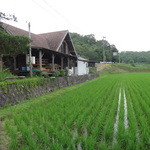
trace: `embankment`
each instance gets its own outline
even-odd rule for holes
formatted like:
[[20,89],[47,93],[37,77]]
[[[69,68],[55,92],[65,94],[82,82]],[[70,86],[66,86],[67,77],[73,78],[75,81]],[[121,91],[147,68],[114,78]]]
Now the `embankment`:
[[95,78],[99,76],[100,75],[94,74],[87,74],[89,75],[74,76],[66,77],[50,78],[52,79],[46,78],[41,78],[34,80],[27,80],[25,81],[23,80],[19,82],[6,82],[2,84],[0,84],[0,107],[1,107],[8,104],[14,104],[28,99],[33,97],[37,97],[50,92],[54,91],[54,90],[69,86],[78,84]]

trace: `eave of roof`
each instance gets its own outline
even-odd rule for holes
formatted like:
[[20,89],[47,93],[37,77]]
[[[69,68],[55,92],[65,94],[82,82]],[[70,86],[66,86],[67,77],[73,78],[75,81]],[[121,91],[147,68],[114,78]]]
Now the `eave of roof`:
[[[24,36],[28,37],[29,35],[28,31],[23,30],[19,28],[13,26],[5,23],[3,23],[2,26],[8,33],[15,35]],[[39,35],[32,33],[31,34],[31,40],[32,38],[31,46],[41,47],[44,48],[49,49],[49,46],[47,42],[44,38],[39,36]]]
[[54,51],[58,51],[62,43],[66,36],[69,32],[68,30],[64,30],[62,31],[52,32],[40,34],[38,34],[39,36],[45,38],[47,41],[50,49],[53,49]]
[[78,60],[88,62],[88,60],[82,57],[78,56]]
[[[32,41],[31,43],[31,47],[36,48],[43,49],[41,48],[45,49],[58,52],[59,49],[62,43],[67,35],[67,34],[69,35],[69,32],[68,30],[62,30],[64,31],[48,32],[50,33],[37,34],[31,33],[31,37]],[[5,23],[3,23],[2,26],[8,33],[15,35],[25,36],[27,37],[29,36],[29,32],[19,28],[13,26]],[[75,47],[73,47],[74,53],[75,51],[76,56],[66,54],[67,55],[73,57],[71,56],[76,57],[77,57],[77,54],[74,48]],[[69,37],[71,41],[70,35]],[[72,45],[73,46],[73,42]]]

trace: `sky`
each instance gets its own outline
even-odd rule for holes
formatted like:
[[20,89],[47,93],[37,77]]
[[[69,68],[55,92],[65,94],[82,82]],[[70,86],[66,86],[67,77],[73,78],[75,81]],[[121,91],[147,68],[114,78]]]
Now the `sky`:
[[115,45],[119,51],[146,51],[150,50],[150,0],[0,0],[0,11],[5,13],[14,14],[18,19],[17,24],[12,21],[6,22],[8,23],[25,30],[28,30],[27,22],[31,22],[31,32],[38,34],[39,33],[43,33],[56,31],[63,30],[67,30],[78,33],[82,35],[94,34],[97,40],[101,40],[104,35],[107,41],[111,44]]

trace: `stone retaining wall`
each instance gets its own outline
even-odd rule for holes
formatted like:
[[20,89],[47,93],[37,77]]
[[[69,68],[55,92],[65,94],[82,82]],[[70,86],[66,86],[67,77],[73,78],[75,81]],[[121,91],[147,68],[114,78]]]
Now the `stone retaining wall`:
[[9,85],[9,88],[7,93],[3,88],[2,90],[0,87],[0,107],[1,107],[7,104],[14,104],[28,99],[32,97],[37,97],[44,94],[51,92],[54,90],[69,86],[78,84],[95,78],[99,76],[96,74],[89,74],[87,75],[76,76],[64,77],[60,77],[49,80],[45,80],[47,81],[42,85],[38,85],[34,87],[27,87],[27,84],[25,88],[23,84],[21,87],[21,89],[15,84],[13,84]]

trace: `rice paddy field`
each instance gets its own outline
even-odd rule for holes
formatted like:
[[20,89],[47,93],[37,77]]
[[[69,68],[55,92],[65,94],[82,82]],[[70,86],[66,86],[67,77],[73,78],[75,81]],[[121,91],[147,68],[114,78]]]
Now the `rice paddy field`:
[[7,139],[8,143],[7,145],[8,149],[17,150],[108,150],[150,150],[150,73],[128,73],[122,74],[106,75],[85,83],[71,87],[65,88],[35,99],[32,99],[23,103],[0,110],[0,115],[5,133],[1,139]]

